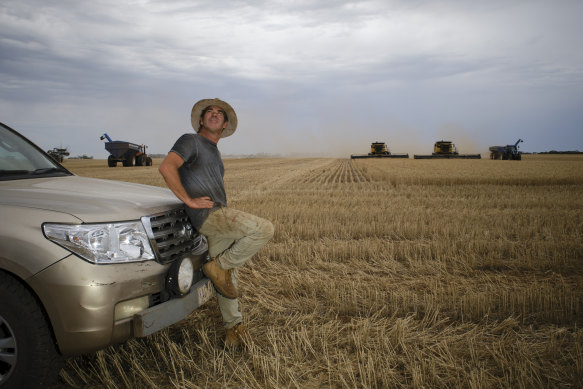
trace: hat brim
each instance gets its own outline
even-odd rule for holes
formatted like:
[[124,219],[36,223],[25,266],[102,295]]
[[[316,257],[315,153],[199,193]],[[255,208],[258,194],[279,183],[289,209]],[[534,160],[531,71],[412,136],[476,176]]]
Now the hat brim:
[[191,113],[191,123],[194,130],[198,133],[199,131],[200,120],[203,110],[210,106],[216,106],[224,110],[226,114],[228,119],[227,126],[221,134],[221,138],[227,137],[233,134],[237,127],[237,117],[235,112],[233,108],[227,103],[217,98],[213,99],[204,99],[197,102],[193,107]]

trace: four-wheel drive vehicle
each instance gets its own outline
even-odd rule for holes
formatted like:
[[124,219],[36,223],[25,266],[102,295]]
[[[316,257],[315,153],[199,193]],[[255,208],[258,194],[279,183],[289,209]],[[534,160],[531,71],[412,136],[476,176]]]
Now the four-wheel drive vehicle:
[[0,211],[2,218],[0,225],[0,388],[41,387],[56,378],[64,357],[87,353],[136,337],[146,336],[181,320],[214,295],[214,289],[209,279],[203,276],[201,267],[208,254],[206,240],[192,228],[182,204],[168,189],[113,181],[85,178],[74,175],[36,146],[6,125],[0,123]]

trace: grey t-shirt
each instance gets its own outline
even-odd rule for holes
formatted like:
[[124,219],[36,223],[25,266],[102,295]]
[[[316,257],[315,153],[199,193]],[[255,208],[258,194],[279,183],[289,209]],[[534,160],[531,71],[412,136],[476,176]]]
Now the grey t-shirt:
[[187,213],[195,228],[200,229],[210,212],[227,205],[226,195],[223,178],[224,174],[224,167],[221,156],[216,144],[204,137],[194,134],[183,134],[176,142],[171,150],[183,158],[185,162],[178,170],[183,185],[188,194],[193,198],[208,196],[214,203],[213,209],[195,209],[187,208]]

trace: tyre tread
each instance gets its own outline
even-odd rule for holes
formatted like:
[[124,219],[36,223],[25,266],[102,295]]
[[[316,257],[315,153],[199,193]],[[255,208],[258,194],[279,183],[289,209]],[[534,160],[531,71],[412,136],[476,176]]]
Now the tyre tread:
[[28,323],[16,323],[16,325],[23,326],[28,325],[28,337],[35,337],[34,348],[27,359],[34,368],[23,369],[18,363],[10,381],[2,385],[2,389],[32,387],[44,387],[56,381],[59,372],[63,365],[64,361],[62,357],[58,352],[49,322],[44,311],[34,295],[17,279],[8,273],[0,271],[0,288],[2,296],[11,296],[10,300],[0,301],[0,313],[4,309],[13,310],[20,319],[24,319]]

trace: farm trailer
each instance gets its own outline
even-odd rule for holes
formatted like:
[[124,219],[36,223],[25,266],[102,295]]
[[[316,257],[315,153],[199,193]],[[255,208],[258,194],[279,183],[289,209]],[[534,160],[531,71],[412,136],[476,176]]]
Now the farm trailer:
[[518,144],[524,140],[520,139],[513,145],[499,146],[493,146],[489,147],[490,153],[490,159],[515,160],[521,160],[522,153],[517,149],[519,149]]
[[100,140],[108,139],[105,143],[105,148],[110,154],[108,158],[108,167],[116,167],[118,162],[122,162],[123,166],[148,166],[152,166],[152,158],[146,154],[146,150],[147,146],[124,141],[113,141],[106,132],[100,138]]

